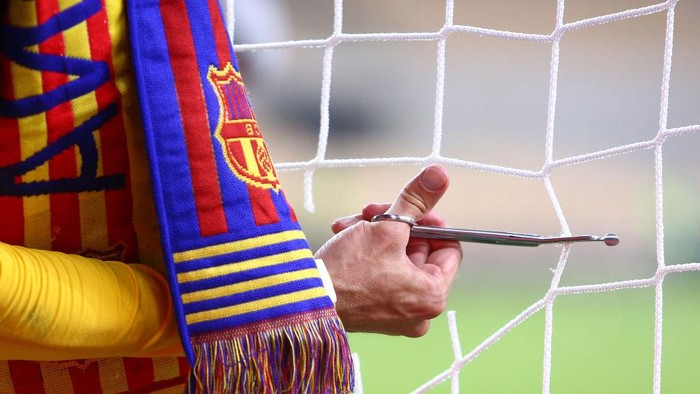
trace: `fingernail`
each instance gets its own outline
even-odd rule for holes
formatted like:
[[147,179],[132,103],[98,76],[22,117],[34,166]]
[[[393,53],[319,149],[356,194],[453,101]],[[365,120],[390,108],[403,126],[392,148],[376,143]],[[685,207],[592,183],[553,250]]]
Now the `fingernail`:
[[332,224],[345,225],[350,224],[357,220],[358,219],[354,216],[351,216],[347,217],[339,218],[335,220],[334,220]]
[[436,167],[429,167],[421,173],[420,181],[424,188],[430,191],[436,191],[441,189],[447,183],[447,178],[443,171]]

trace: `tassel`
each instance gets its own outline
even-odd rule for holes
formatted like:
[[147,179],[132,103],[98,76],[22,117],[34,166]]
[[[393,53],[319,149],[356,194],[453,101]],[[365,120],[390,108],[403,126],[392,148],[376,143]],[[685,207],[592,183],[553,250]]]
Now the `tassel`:
[[197,393],[331,393],[336,394],[351,393],[353,388],[353,373],[351,355],[342,324],[333,309],[311,312],[301,315],[266,322],[252,326],[248,325],[223,333],[192,338],[195,361],[190,379],[190,392]]

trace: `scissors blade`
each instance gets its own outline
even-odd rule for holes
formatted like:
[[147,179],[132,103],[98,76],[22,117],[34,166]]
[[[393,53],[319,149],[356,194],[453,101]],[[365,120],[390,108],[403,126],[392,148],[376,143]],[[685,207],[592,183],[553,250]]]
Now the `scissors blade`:
[[435,239],[452,240],[463,242],[482,243],[503,245],[535,247],[544,244],[571,242],[584,242],[601,241],[610,246],[616,246],[619,242],[619,237],[614,234],[608,234],[602,237],[589,235],[546,237],[540,235],[523,233],[512,232],[490,231],[418,225],[413,218],[401,215],[391,214],[381,214],[373,217],[371,222],[384,221],[396,221],[408,224],[411,228],[410,237]]
[[619,237],[613,234],[608,234],[603,237],[588,235],[567,236],[555,237],[545,237],[540,235],[534,234],[507,232],[435,227],[419,225],[414,225],[411,229],[411,237],[422,238],[453,240],[464,242],[481,243],[502,245],[535,247],[544,244],[571,242],[581,242],[602,241],[609,246],[613,246],[619,244]]

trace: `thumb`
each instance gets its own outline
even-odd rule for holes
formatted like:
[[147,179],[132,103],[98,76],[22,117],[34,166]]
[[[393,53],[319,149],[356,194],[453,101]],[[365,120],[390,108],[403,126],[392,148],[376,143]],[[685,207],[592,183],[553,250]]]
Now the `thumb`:
[[449,184],[449,178],[445,169],[439,165],[431,165],[427,167],[407,184],[387,211],[387,213],[409,216],[418,221],[426,214],[431,211],[446,191]]

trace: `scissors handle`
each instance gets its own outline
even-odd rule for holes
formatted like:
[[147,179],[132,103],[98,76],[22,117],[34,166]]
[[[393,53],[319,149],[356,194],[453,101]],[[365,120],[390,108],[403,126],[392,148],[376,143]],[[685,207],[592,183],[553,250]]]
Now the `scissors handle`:
[[545,237],[540,235],[523,233],[478,230],[418,225],[413,218],[401,215],[389,214],[381,214],[373,217],[371,222],[384,221],[395,221],[405,223],[411,226],[410,237],[449,240],[453,240],[462,242],[481,243],[502,245],[535,247],[544,244],[571,242],[582,242],[601,241],[610,246],[616,246],[619,242],[619,237],[614,234],[608,234],[603,237],[588,235]]

